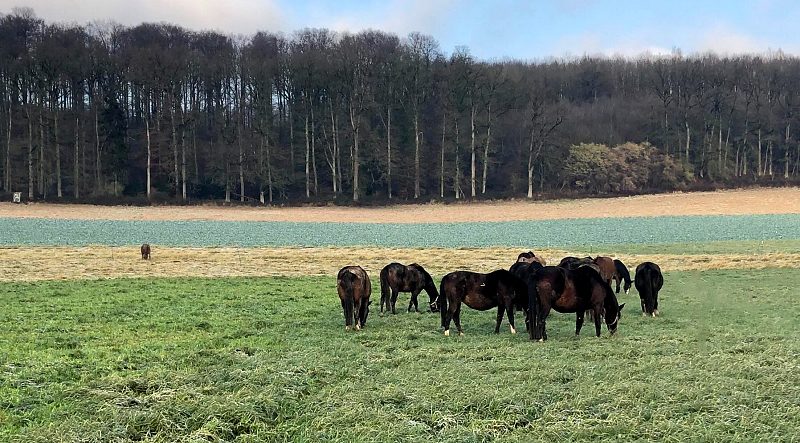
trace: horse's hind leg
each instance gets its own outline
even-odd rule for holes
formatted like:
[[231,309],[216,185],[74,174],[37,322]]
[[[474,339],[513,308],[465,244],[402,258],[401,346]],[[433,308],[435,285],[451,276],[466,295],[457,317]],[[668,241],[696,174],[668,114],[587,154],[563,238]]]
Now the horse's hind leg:
[[616,283],[616,293],[618,294],[620,291],[620,286],[621,278],[619,277],[615,277],[614,279]]
[[459,300],[451,303],[447,307],[447,309],[444,313],[444,322],[443,320],[444,333],[445,337],[450,335],[450,323],[454,316],[455,310],[458,308],[454,305],[460,304]]
[[398,295],[399,291],[392,289],[391,302],[391,310],[392,314],[396,314],[395,308]]
[[499,334],[499,331],[502,320],[504,313],[504,307],[500,304],[497,309],[497,316],[496,323],[495,334]]
[[583,311],[580,311],[576,313],[576,333],[575,331],[576,336],[579,336],[581,330],[584,322],[584,315],[585,315]]
[[516,334],[514,313],[516,308],[514,304],[510,303],[506,308],[506,309],[508,320],[510,324],[510,330],[511,334]]
[[361,299],[357,299],[359,300],[355,300],[354,305],[353,316],[354,318],[355,330],[358,331],[361,329],[360,318],[361,303],[362,303]]

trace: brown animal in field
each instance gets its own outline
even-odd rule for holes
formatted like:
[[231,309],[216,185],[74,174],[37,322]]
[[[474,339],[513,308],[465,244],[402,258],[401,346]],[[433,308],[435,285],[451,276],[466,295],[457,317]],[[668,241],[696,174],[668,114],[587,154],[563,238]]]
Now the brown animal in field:
[[141,255],[143,260],[150,259],[151,249],[150,245],[145,243],[141,247]]
[[597,256],[594,260],[598,267],[601,278],[605,281],[610,285],[612,280],[616,273],[616,267],[613,260],[609,257]]
[[346,331],[350,331],[350,327],[353,322],[357,331],[364,327],[369,311],[371,288],[370,280],[365,270],[359,266],[346,266],[340,270],[337,276],[337,291],[340,298],[344,314],[346,326]]
[[546,260],[541,257],[537,257],[531,250],[527,252],[519,253],[518,257],[517,262],[522,262],[531,263],[535,262],[541,264],[542,266],[546,266]]

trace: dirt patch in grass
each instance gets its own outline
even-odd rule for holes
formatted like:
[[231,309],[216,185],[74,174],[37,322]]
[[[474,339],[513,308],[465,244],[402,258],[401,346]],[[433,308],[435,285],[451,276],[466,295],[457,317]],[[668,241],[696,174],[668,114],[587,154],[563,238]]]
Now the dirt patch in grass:
[[[0,248],[0,281],[22,281],[153,277],[334,276],[344,265],[359,264],[376,278],[381,268],[392,261],[404,263],[418,262],[435,275],[440,276],[455,270],[468,270],[486,272],[511,266],[521,249],[517,248],[496,248],[476,249],[345,247],[311,248],[181,248],[153,247],[152,260],[141,260],[138,247],[118,247],[93,246],[89,247],[14,247]],[[647,260],[658,263],[664,271],[729,269],[800,268],[800,253],[773,252],[758,254],[623,254],[616,256],[628,265],[632,273],[637,264]],[[545,250],[536,252],[554,265],[566,255],[583,255],[579,252],[562,250]]]
[[517,201],[469,202],[449,204],[432,203],[373,208],[337,207],[249,207],[199,206],[177,207],[173,206],[145,207],[74,205],[42,203],[23,205],[0,203],[0,217],[131,220],[204,220],[237,221],[346,222],[354,223],[365,222],[388,223],[534,220],[575,218],[686,215],[722,215],[800,213],[800,188],[750,189],[707,192],[662,194],[615,198],[564,200],[540,202],[523,200]]

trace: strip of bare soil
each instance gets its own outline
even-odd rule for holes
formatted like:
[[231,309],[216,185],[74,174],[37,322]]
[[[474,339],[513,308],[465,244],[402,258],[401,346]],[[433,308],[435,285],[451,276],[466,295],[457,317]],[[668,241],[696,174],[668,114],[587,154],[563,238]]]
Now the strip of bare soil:
[[364,222],[387,223],[537,220],[575,218],[686,215],[726,215],[800,213],[800,188],[757,188],[749,189],[706,192],[661,194],[617,198],[546,201],[512,201],[468,202],[448,204],[433,203],[373,208],[353,207],[280,207],[200,206],[177,206],[143,207],[76,205],[41,203],[22,205],[10,203],[0,203],[0,217],[129,220],[202,220],[239,221],[341,222],[357,223]]

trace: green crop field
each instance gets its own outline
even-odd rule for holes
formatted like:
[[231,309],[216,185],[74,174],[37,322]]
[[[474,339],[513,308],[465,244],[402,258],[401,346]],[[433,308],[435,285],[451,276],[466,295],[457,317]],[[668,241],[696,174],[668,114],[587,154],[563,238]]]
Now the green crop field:
[[75,220],[0,218],[0,226],[6,234],[0,238],[0,245],[52,245],[61,246],[94,244],[113,245],[132,245],[145,243],[167,246],[358,246],[372,245],[390,247],[470,247],[513,246],[543,248],[597,245],[683,243],[753,240],[780,240],[800,238],[800,214],[773,215],[699,216],[638,217],[495,222],[435,223],[317,223],[271,222]]
[[[574,316],[554,313],[548,324],[549,342],[529,343],[525,334],[510,335],[505,323],[499,336],[493,335],[494,312],[464,311],[465,337],[443,337],[436,314],[402,314],[380,318],[377,314],[378,292],[365,331],[346,333],[333,278],[145,279],[3,284],[0,293],[0,441],[50,442],[55,441],[371,441],[797,441],[800,430],[800,330],[797,326],[800,276],[796,270],[669,272],[660,298],[662,318],[641,318],[636,293],[619,297],[626,305],[617,338],[595,338],[588,327],[579,338],[573,336]],[[397,303],[407,303],[407,293]]]

